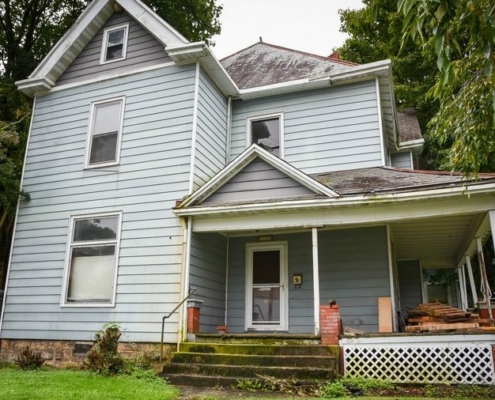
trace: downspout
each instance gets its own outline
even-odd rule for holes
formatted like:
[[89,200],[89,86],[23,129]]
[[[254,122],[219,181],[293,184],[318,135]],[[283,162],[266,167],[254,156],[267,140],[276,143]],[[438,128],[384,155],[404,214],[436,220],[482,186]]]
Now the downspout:
[[[0,318],[0,338],[1,340],[1,335],[4,316],[7,296],[9,280],[10,273],[12,260],[13,256],[13,251],[15,239],[17,228],[17,223],[20,205],[21,197],[19,196],[18,198],[14,220],[14,224],[12,238],[10,247],[10,251],[5,280],[5,288],[3,297],[1,313]],[[33,123],[35,110],[36,110],[36,98],[35,96],[33,103],[30,123],[26,145],[24,160],[21,176],[20,185],[20,189],[22,186],[25,174],[26,163]]]
[[226,130],[227,128],[226,137],[226,158],[225,162],[226,166],[230,161],[231,157],[231,136],[232,120],[231,122],[232,116],[232,96],[228,96],[227,109],[227,117]]

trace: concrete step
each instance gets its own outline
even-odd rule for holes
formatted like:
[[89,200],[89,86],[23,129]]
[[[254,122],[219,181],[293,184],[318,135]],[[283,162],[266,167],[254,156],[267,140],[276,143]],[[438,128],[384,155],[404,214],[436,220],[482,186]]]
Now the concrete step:
[[191,352],[179,352],[177,353],[172,353],[172,359],[174,363],[201,364],[232,365],[247,365],[270,366],[302,367],[335,368],[336,364],[336,357],[332,355],[260,355],[238,354],[201,353]]
[[180,352],[206,353],[219,354],[237,354],[260,355],[288,355],[329,356],[338,357],[338,346],[307,345],[295,345],[279,344],[275,345],[253,344],[255,345],[242,343],[238,344],[210,343],[185,342],[180,344],[179,349]]
[[259,379],[259,376],[269,376],[282,379],[294,377],[298,379],[310,380],[330,380],[334,379],[334,369],[328,368],[302,367],[261,366],[249,365],[227,365],[205,364],[187,364],[171,362],[164,369],[163,374],[167,377],[171,374],[188,374],[218,377],[241,377],[245,379]]
[[278,334],[256,333],[230,334],[206,334],[203,333],[199,334],[195,334],[195,343],[219,343],[230,344],[234,343],[239,344],[243,343],[246,344],[254,344],[277,345],[283,344],[288,345],[317,345],[321,344],[320,338],[309,334]]

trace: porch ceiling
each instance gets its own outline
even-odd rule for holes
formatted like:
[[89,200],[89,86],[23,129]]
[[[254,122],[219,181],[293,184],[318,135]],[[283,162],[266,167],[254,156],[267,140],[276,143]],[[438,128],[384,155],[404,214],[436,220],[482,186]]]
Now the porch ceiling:
[[475,214],[442,217],[392,223],[391,226],[392,238],[394,245],[394,249],[397,260],[403,260],[420,259],[423,268],[454,268],[466,253],[474,236],[480,234],[484,237],[489,233],[482,223],[486,214],[482,213]]

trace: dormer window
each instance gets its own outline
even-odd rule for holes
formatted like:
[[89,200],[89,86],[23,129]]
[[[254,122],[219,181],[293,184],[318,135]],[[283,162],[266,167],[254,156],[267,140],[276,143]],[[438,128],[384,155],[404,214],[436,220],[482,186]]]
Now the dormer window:
[[129,27],[127,23],[123,25],[115,26],[104,30],[101,57],[100,63],[105,63],[117,61],[125,59],[126,55],[128,32]]
[[254,143],[276,156],[283,158],[284,156],[283,139],[283,114],[273,114],[258,117],[248,118],[247,124],[248,138],[248,146]]

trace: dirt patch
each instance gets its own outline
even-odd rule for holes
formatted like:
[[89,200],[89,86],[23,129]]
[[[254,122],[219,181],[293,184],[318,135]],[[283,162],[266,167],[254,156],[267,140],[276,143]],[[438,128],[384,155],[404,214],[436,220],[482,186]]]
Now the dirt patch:
[[217,388],[208,388],[184,386],[176,386],[180,392],[180,396],[177,400],[211,400],[216,399],[220,400],[227,399],[239,399],[254,398],[258,397],[263,398],[267,398],[294,399],[294,396],[290,394],[261,392],[254,392]]

